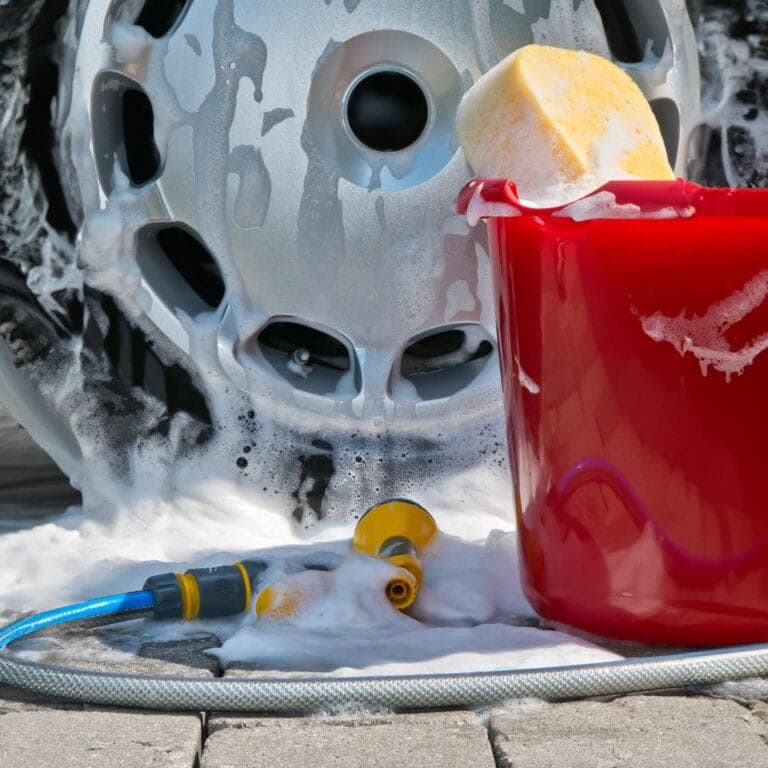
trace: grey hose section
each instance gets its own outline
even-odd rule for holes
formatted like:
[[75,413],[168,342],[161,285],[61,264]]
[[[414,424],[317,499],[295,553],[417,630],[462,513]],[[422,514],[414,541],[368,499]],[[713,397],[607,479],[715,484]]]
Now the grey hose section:
[[76,670],[24,661],[0,653],[0,682],[38,694],[92,704],[160,710],[281,713],[292,714],[331,710],[354,705],[375,709],[407,710],[442,707],[485,707],[524,697],[555,701],[675,688],[696,684],[713,684],[768,674],[768,645],[756,645],[594,664],[529,670],[416,676],[337,678],[288,678],[207,679],[176,677],[150,677]]

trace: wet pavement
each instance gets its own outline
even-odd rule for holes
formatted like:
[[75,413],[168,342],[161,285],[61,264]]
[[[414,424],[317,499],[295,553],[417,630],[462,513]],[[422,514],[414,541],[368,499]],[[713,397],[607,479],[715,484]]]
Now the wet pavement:
[[14,421],[0,404],[0,522],[9,519],[27,519],[44,517],[57,512],[66,507],[80,502],[80,496],[70,485],[67,479],[46,454],[31,438],[25,430]]

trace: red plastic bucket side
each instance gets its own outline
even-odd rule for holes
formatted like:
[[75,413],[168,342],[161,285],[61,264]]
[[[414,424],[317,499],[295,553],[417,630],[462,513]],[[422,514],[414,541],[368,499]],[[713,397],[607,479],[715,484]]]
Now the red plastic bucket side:
[[[698,213],[690,218],[575,221],[538,211],[488,221],[497,297],[500,350],[512,463],[519,502],[521,562],[526,596],[543,616],[597,634],[650,642],[705,645],[768,639],[768,490],[765,483],[768,372],[768,221],[759,211],[768,209],[767,193],[706,190],[681,182],[677,194],[694,203]],[[649,185],[638,185],[634,200],[645,206]],[[631,185],[622,185],[623,202],[633,199]]]

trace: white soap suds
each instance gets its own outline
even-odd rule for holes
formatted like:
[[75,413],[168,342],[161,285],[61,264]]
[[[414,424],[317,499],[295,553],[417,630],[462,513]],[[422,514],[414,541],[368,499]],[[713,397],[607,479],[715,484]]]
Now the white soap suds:
[[569,218],[575,221],[582,221],[598,219],[633,219],[639,217],[641,211],[640,207],[634,204],[617,204],[613,193],[605,191],[578,200],[555,212],[552,216],[560,218]]
[[677,317],[670,317],[658,312],[650,316],[640,316],[643,331],[655,341],[669,343],[683,356],[690,353],[699,361],[702,375],[706,376],[710,366],[725,375],[728,382],[734,374],[740,376],[768,347],[768,331],[756,337],[737,350],[732,349],[727,337],[727,331],[761,305],[768,297],[768,271],[763,271],[750,280],[744,287],[721,301],[714,304],[701,316],[686,317],[684,309]]
[[142,274],[135,260],[127,257],[132,250],[129,245],[135,237],[140,224],[143,200],[126,188],[118,187],[111,195],[105,208],[90,215],[84,224],[82,242],[79,254],[89,284],[98,289],[113,291],[118,288],[116,293],[126,306],[134,307],[140,313],[149,308],[149,298],[142,282]]
[[644,212],[637,204],[618,204],[614,193],[604,190],[576,201],[555,212],[553,216],[573,219],[575,221],[584,221],[596,219],[664,219],[687,218],[695,215],[695,208],[689,206],[681,208],[669,206]]
[[81,298],[84,286],[82,272],[69,268],[69,262],[74,259],[73,249],[69,242],[59,235],[51,228],[39,252],[40,261],[38,265],[30,267],[26,275],[28,288],[33,292],[42,306],[51,314],[60,311],[60,306],[54,297],[66,291],[70,291]]
[[532,27],[534,42],[541,45],[549,45],[594,53],[609,59],[612,58],[601,17],[594,0],[583,0],[577,4],[572,0],[551,0],[549,7],[549,16],[540,18]]
[[[526,626],[536,620],[521,591],[517,571],[516,534],[493,529],[486,538],[471,541],[442,533],[423,555],[424,582],[416,603],[406,615],[393,609],[384,595],[384,585],[397,570],[391,564],[351,553],[347,527],[328,523],[315,527],[311,543],[301,543],[282,515],[245,507],[227,484],[208,482],[201,486],[198,497],[163,503],[151,499],[131,523],[121,518],[112,527],[96,524],[75,507],[60,518],[0,534],[0,562],[14,562],[13,569],[0,570],[0,611],[36,610],[139,587],[149,575],[259,558],[270,563],[258,585],[279,583],[288,578],[303,589],[306,598],[291,619],[258,618],[253,611],[232,619],[187,623],[146,623],[133,631],[137,642],[159,642],[201,633],[214,634],[224,642],[222,648],[210,650],[225,664],[242,660],[269,669],[380,675],[504,669],[595,662],[617,658],[614,654],[563,633]],[[465,535],[502,519],[476,514],[468,506],[460,516],[457,530]],[[307,561],[339,567],[330,572],[300,570]],[[443,498],[453,497],[457,508],[465,500],[455,487],[446,488]],[[45,658],[45,647],[35,656],[35,645],[24,645],[25,658]]]
[[[750,0],[744,5],[737,3],[712,3],[697,30],[703,67],[702,112],[701,127],[705,132],[698,131],[694,169],[707,185],[739,187],[747,186],[762,187],[766,185],[766,161],[765,148],[768,144],[768,110],[761,99],[754,100],[755,89],[763,83],[765,75],[765,59],[761,52],[764,46],[768,6],[761,0]],[[712,144],[709,151],[701,139]],[[715,139],[719,147],[713,152]]]
[[466,213],[466,219],[469,226],[474,228],[482,219],[498,217],[513,217],[522,215],[520,210],[509,203],[489,201],[483,196],[484,182],[479,182],[475,187],[471,198],[467,206]]
[[546,667],[616,660],[618,656],[564,633],[498,623],[469,627],[434,627],[414,622],[409,628],[383,624],[375,629],[359,629],[356,624],[340,625],[325,631],[309,630],[299,626],[259,625],[242,630],[213,653],[225,663],[244,659],[262,668],[292,671],[321,672],[333,671],[340,676],[358,675],[363,672],[368,675],[432,674]]
[[[615,193],[608,190],[602,190],[578,199],[553,212],[552,216],[558,218],[568,218],[578,222],[599,219],[655,219],[659,220],[683,218],[689,218],[697,214],[694,206],[671,206],[642,208],[636,204],[630,203],[618,204]],[[476,226],[480,220],[497,217],[517,217],[523,215],[522,209],[534,210],[542,207],[542,198],[537,197],[535,201],[519,198],[521,209],[510,203],[486,200],[483,194],[484,182],[475,183],[472,195],[467,205],[466,222],[471,226]],[[546,207],[553,201],[584,193],[598,182],[595,180],[587,180],[582,184],[550,188],[547,194],[553,195]]]
[[613,194],[606,192],[593,193],[608,182],[623,180],[638,181],[637,176],[623,169],[623,161],[643,141],[626,121],[617,115],[607,122],[605,133],[593,145],[589,171],[572,182],[565,182],[557,178],[557,174],[552,174],[547,185],[539,187],[524,187],[525,195],[521,190],[521,202],[525,197],[525,202],[532,207],[552,207],[569,203],[568,208],[555,215],[568,216],[577,220],[597,218],[674,218],[693,215],[693,209],[677,210],[673,208],[666,208],[649,213],[641,213],[640,207],[630,204],[617,206]]
[[484,543],[472,545],[442,535],[424,557],[425,583],[410,616],[393,609],[384,595],[385,584],[398,571],[388,563],[351,555],[332,573],[305,572],[293,578],[290,586],[303,588],[301,607],[291,618],[252,617],[214,653],[224,664],[244,660],[264,668],[324,672],[334,671],[341,675],[365,673],[380,675],[488,670],[615,659],[615,655],[560,633],[513,624],[529,613],[510,565],[515,564],[516,538],[496,532]]
[[530,394],[537,395],[541,393],[541,388],[525,371],[521,365],[519,359],[515,358],[516,366],[517,364],[518,378],[520,383]]

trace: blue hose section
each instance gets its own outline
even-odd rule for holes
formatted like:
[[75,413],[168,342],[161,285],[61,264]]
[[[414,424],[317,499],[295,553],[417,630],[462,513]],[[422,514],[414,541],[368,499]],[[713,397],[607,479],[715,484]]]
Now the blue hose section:
[[50,627],[69,622],[80,621],[117,614],[151,610],[155,604],[153,592],[148,590],[142,590],[108,596],[39,613],[20,620],[0,629],[0,652],[13,641]]

